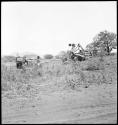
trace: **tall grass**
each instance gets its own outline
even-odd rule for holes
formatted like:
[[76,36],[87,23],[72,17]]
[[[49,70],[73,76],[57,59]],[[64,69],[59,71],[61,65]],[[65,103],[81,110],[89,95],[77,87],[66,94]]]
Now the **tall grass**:
[[[111,62],[111,56],[110,59],[104,58],[102,56],[102,60],[101,58],[95,58],[81,62],[77,62],[69,61],[68,63],[64,64],[60,61],[52,61],[45,63],[41,64],[40,66],[34,65],[28,68],[25,69],[27,70],[22,70],[11,67],[8,67],[4,65],[1,66],[2,68],[1,76],[2,80],[2,91],[15,91],[17,95],[27,96],[33,94],[32,90],[33,91],[35,91],[36,87],[35,89],[34,85],[39,85],[39,83],[41,84],[50,83],[58,88],[66,89],[64,88],[76,89],[81,86],[85,87],[90,85],[93,84],[113,83],[114,79],[117,80],[117,72],[114,72],[115,69],[112,67],[116,65],[116,57],[115,60]],[[109,63],[110,64],[109,67],[105,64]]]
[[25,71],[21,69],[17,69],[14,67],[8,67],[4,65],[2,65],[1,77],[2,79],[2,91],[10,91],[17,92],[14,94],[23,95],[24,95],[24,92],[27,96],[28,95],[27,91],[30,85],[30,88],[32,88],[32,85],[30,81],[31,79],[35,79],[38,75],[39,76],[37,67],[31,67],[33,68]]

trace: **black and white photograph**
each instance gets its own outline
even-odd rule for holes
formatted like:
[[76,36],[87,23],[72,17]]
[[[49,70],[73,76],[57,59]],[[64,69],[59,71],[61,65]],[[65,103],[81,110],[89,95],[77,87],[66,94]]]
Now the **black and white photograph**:
[[2,1],[1,4],[1,104],[2,124],[117,124],[117,1],[44,1]]

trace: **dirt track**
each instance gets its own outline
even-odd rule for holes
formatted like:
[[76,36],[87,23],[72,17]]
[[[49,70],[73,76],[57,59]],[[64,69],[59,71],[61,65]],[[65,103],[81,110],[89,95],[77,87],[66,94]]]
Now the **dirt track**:
[[20,123],[24,123],[28,124],[35,123],[39,124],[40,123],[89,123],[87,124],[94,123],[117,123],[117,88],[116,84],[108,84],[110,85],[92,86],[88,88],[82,88],[78,91],[67,90],[63,91],[57,91],[47,94],[42,91],[36,98],[32,98],[28,99],[24,98],[9,99],[3,98],[2,109],[2,123],[8,123],[6,124],[14,123],[18,124]]

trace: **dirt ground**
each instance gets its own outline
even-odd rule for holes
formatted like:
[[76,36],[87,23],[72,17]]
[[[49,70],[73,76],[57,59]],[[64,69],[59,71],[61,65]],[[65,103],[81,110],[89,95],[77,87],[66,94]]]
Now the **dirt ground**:
[[106,123],[108,124],[113,123],[117,123],[117,84],[104,84],[100,85],[93,85],[88,88],[81,88],[77,91],[73,90],[66,90],[50,92],[49,91],[46,93],[43,88],[45,85],[42,87],[42,91],[35,97],[29,98],[17,97],[10,99],[9,99],[4,96],[2,100],[2,124],[30,124],[35,123],[33,124],[48,123],[72,123],[70,124],[78,123],[76,124],[83,123],[90,124],[95,123],[93,124],[100,123]]

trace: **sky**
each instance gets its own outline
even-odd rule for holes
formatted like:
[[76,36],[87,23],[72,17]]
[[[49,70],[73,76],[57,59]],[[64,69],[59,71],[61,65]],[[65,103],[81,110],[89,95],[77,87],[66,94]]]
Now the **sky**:
[[9,55],[15,53],[32,53],[40,55],[50,54],[55,55],[59,53],[61,51],[65,51],[69,49],[68,46],[69,43],[80,43],[84,49],[88,43],[92,42],[93,37],[101,31],[106,30],[112,32],[117,33],[117,29],[116,6],[116,2],[109,1],[105,2],[101,2],[97,1],[99,2],[2,2],[1,7],[2,7],[1,12],[1,54],[4,55]]

